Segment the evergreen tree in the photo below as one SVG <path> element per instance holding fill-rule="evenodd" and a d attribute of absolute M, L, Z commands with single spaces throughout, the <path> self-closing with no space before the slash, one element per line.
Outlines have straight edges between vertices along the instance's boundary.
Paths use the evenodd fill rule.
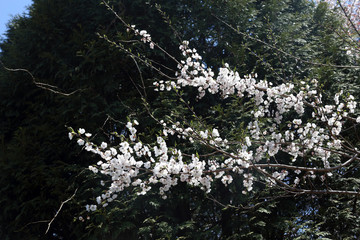
<path fill-rule="evenodd" d="M 358 234 L 354 220 L 357 213 L 356 199 L 346 199 L 341 206 L 341 218 L 331 210 L 340 203 L 338 198 L 322 198 L 313 202 L 307 197 L 287 197 L 268 199 L 269 194 L 275 196 L 277 192 L 263 189 L 249 196 L 242 196 L 236 185 L 227 190 L 220 183 L 210 196 L 197 189 L 182 185 L 175 188 L 168 200 L 160 200 L 156 193 L 137 197 L 136 189 L 129 188 L 109 207 L 90 215 L 83 209 L 87 202 L 102 193 L 99 180 L 107 180 L 82 169 L 97 162 L 97 157 L 82 152 L 66 139 L 67 130 L 64 125 L 91 129 L 99 142 L 112 139 L 112 132 L 127 134 L 125 129 L 126 115 L 147 121 L 142 127 L 147 133 L 143 139 L 153 139 L 159 131 L 140 98 L 146 98 L 152 114 L 157 117 L 168 116 L 178 120 L 187 115 L 186 109 L 171 93 L 158 95 L 153 91 L 152 82 L 162 77 L 143 60 L 153 60 L 152 65 L 170 75 L 175 74 L 163 67 L 176 68 L 176 62 L 168 62 L 168 58 L 162 51 L 149 51 L 129 33 L 121 22 L 97 0 L 55 1 L 35 0 L 27 15 L 13 19 L 5 40 L 1 44 L 2 54 L 0 59 L 8 68 L 29 70 L 34 77 L 23 71 L 12 72 L 4 69 L 0 72 L 1 165 L 1 190 L 3 210 L 0 216 L 1 237 L 5 239 L 178 239 L 291 239 L 302 235 L 307 229 L 308 239 L 324 235 L 339 238 Z M 218 66 L 219 61 L 228 62 L 242 73 L 257 72 L 261 78 L 277 83 L 317 77 L 327 90 L 335 90 L 358 86 L 358 70 L 344 68 L 338 69 L 330 65 L 352 65 L 351 58 L 347 57 L 343 44 L 331 29 L 339 27 L 336 17 L 328 12 L 326 5 L 315 6 L 307 1 L 255 1 L 249 0 L 227 1 L 136 1 L 112 1 L 111 3 L 124 20 L 142 29 L 148 29 L 155 40 L 170 54 L 179 58 L 178 47 L 180 40 L 190 39 L 190 44 L 199 50 L 209 66 Z M 244 113 L 241 120 L 234 118 L 245 109 L 230 105 L 229 101 L 209 97 L 195 105 L 200 117 L 220 126 L 229 134 L 239 134 L 240 121 L 250 117 Z M 51 225 L 49 233 L 44 234 L 49 222 L 37 222 L 53 218 L 61 203 L 70 197 L 77 189 L 75 197 L 65 204 Z M 185 101 L 192 101 L 195 91 L 184 96 Z M 198 146 L 186 146 L 191 150 L 202 151 Z M 334 227 L 337 219 L 341 219 L 344 224 Z M 231 201 L 236 208 L 226 206 Z M 358 184 L 354 178 L 354 188 Z"/>

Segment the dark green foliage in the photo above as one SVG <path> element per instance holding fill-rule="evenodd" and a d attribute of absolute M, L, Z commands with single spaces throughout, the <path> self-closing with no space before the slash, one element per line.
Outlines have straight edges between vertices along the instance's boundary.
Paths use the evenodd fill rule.
<path fill-rule="evenodd" d="M 159 130 L 154 121 L 150 118 L 142 100 L 145 96 L 151 111 L 156 117 L 164 118 L 168 116 L 180 121 L 192 119 L 184 104 L 171 93 L 159 94 L 152 92 L 152 80 L 161 78 L 156 72 L 98 36 L 106 35 L 111 41 L 120 43 L 136 56 L 140 54 L 174 69 L 177 65 L 159 51 L 151 51 L 138 42 L 128 42 L 134 38 L 117 19 L 97 0 L 34 0 L 28 15 L 13 19 L 6 38 L 0 45 L 2 51 L 0 58 L 6 67 L 28 69 L 37 81 L 57 86 L 59 91 L 67 93 L 77 91 L 67 97 L 36 87 L 30 75 L 22 71 L 13 72 L 0 69 L 0 171 L 0 201 L 2 208 L 0 215 L 0 238 L 5 239 L 315 239 L 320 238 L 351 239 L 359 236 L 358 211 L 357 199 L 342 197 L 322 197 L 314 199 L 303 196 L 294 197 L 282 196 L 274 189 L 266 189 L 262 183 L 257 183 L 258 190 L 248 195 L 241 194 L 242 183 L 238 178 L 228 189 L 218 182 L 210 196 L 201 191 L 181 184 L 172 190 L 167 200 L 162 200 L 155 192 L 138 198 L 135 189 L 129 188 L 109 207 L 90 214 L 83 207 L 101 193 L 100 177 L 90 173 L 85 167 L 98 161 L 92 155 L 84 152 L 68 139 L 66 125 L 84 128 L 97 135 L 95 141 L 109 140 L 109 133 L 123 130 L 127 115 L 142 120 L 143 141 L 154 139 Z M 170 0 L 154 1 L 110 1 L 114 8 L 126 21 L 150 32 L 153 39 L 172 55 L 179 58 L 178 45 L 180 40 L 190 40 L 190 46 L 197 48 L 209 66 L 219 67 L 219 62 L 228 62 L 242 74 L 254 73 L 273 82 L 297 81 L 317 77 L 325 90 L 333 92 L 342 89 L 358 92 L 359 70 L 310 63 L 345 65 L 354 64 L 352 58 L 347 56 L 342 38 L 333 33 L 341 24 L 323 3 L 316 7 L 307 1 L 288 0 L 278 1 L 235 0 L 231 1 L 208 0 L 204 1 Z M 222 100 L 213 95 L 195 103 L 195 92 L 184 93 L 184 101 L 194 103 L 200 118 L 213 125 L 221 127 L 225 133 L 243 139 L 242 128 L 249 119 L 247 111 L 251 102 Z M 64 201 L 74 193 L 78 189 L 74 199 L 65 204 L 46 235 L 47 222 L 37 222 L 51 219 Z M 358 179 L 354 178 L 339 183 L 358 190 Z M 195 145 L 186 147 L 190 152 L 194 150 L 200 153 L 207 151 Z M 228 27 L 225 22 L 234 27 L 240 34 Z M 175 73 L 162 69 L 171 76 Z M 199 124 L 195 121 L 188 124 Z"/>
<path fill-rule="evenodd" d="M 22 72 L 8 72 L 1 69 L 1 169 L 4 173 L 1 177 L 1 202 L 5 207 L 1 216 L 1 238 L 9 237 L 10 239 L 25 238 L 29 239 L 50 238 L 64 238 L 68 239 L 76 233 L 71 230 L 79 223 L 72 220 L 77 219 L 85 204 L 85 200 L 93 198 L 93 190 L 88 189 L 91 185 L 81 183 L 89 181 L 94 177 L 87 174 L 80 174 L 92 161 L 90 155 L 84 155 L 66 138 L 67 130 L 65 125 L 82 126 L 95 132 L 106 120 L 107 114 L 115 118 L 123 119 L 130 113 L 125 106 L 138 93 L 134 91 L 128 75 L 134 73 L 133 68 L 134 64 L 129 58 L 111 48 L 96 36 L 96 32 L 106 28 L 114 17 L 96 1 L 35 1 L 30 10 L 29 17 L 22 17 L 13 20 L 13 27 L 8 32 L 8 39 L 1 44 L 2 52 L 1 61 L 8 67 L 29 69 L 38 81 L 57 86 L 63 92 L 79 91 L 67 97 L 60 94 L 55 94 L 39 88 L 34 85 L 30 76 Z M 49 233 L 44 235 L 48 223 L 35 223 L 44 220 L 49 220 L 54 216 L 61 203 L 72 195 L 76 188 L 79 188 L 75 201 L 66 205 L 52 225 Z M 116 122 L 110 121 L 104 127 L 111 129 L 115 127 Z M 140 104 L 131 104 L 135 108 Z M 50 237 L 54 233 L 59 237 Z"/>

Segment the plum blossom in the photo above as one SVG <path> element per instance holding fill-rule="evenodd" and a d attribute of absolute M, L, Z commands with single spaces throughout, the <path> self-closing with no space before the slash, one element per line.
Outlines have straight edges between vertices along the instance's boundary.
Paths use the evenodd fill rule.
<path fill-rule="evenodd" d="M 174 79 L 153 82 L 156 91 L 177 91 L 181 89 L 194 88 L 197 92 L 197 100 L 201 100 L 207 93 L 224 98 L 251 99 L 250 119 L 246 123 L 242 136 L 232 136 L 226 139 L 221 127 L 195 126 L 177 121 L 159 121 L 161 130 L 152 143 L 144 143 L 140 139 L 137 128 L 139 124 L 138 120 L 128 121 L 125 126 L 129 133 L 128 137 L 122 136 L 118 145 L 112 146 L 111 142 L 102 142 L 99 146 L 89 141 L 90 133 L 85 133 L 85 129 L 79 128 L 77 133 L 71 131 L 68 135 L 69 139 L 77 138 L 77 143 L 81 146 L 85 145 L 85 150 L 97 155 L 102 159 L 95 165 L 89 166 L 89 170 L 106 176 L 111 180 L 105 193 L 95 198 L 97 203 L 104 207 L 113 201 L 120 192 L 129 187 L 134 187 L 139 195 L 144 195 L 152 189 L 157 191 L 165 199 L 171 188 L 182 182 L 198 187 L 208 193 L 212 190 L 213 181 L 221 181 L 226 187 L 241 178 L 243 188 L 242 193 L 247 194 L 253 190 L 255 181 L 267 182 L 270 187 L 278 185 L 287 186 L 294 192 L 303 180 L 319 178 L 323 181 L 332 175 L 331 168 L 338 163 L 332 160 L 339 156 L 357 156 L 357 150 L 348 145 L 341 136 L 345 122 L 360 123 L 360 117 L 355 116 L 357 104 L 354 97 L 340 92 L 325 102 L 318 88 L 316 79 L 307 82 L 274 84 L 266 80 L 259 79 L 255 73 L 242 76 L 226 63 L 215 71 L 204 63 L 196 49 L 190 49 L 188 41 L 183 41 L 179 48 L 183 57 L 178 63 Z M 210 149 L 214 154 L 201 154 L 182 149 L 171 142 L 172 135 L 187 144 L 198 145 L 205 149 Z M 128 28 L 141 38 L 141 41 L 153 48 L 155 44 L 146 30 L 138 30 L 132 25 Z M 287 156 L 288 162 L 279 164 L 276 156 Z M 87 205 L 85 209 L 93 211 L 97 209 L 96 205 Z M 305 111 L 310 112 L 311 119 L 304 115 Z M 317 169 L 311 166 L 322 166 Z"/>

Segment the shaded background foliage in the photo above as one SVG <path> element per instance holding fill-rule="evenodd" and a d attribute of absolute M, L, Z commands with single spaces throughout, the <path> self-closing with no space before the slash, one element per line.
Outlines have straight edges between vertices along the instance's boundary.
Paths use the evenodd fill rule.
<path fill-rule="evenodd" d="M 0 59 L 8 68 L 21 68 L 29 70 L 38 81 L 56 86 L 64 93 L 76 92 L 68 97 L 36 87 L 30 75 L 21 71 L 14 72 L 0 69 L 0 136 L 1 140 L 0 163 L 0 199 L 2 207 L 0 217 L 0 238 L 6 239 L 243 239 L 315 239 L 321 236 L 330 238 L 343 239 L 359 236 L 358 203 L 356 198 L 323 196 L 315 199 L 310 196 L 286 197 L 276 198 L 280 194 L 274 189 L 266 189 L 259 183 L 259 190 L 249 195 L 241 195 L 241 185 L 237 181 L 228 189 L 219 183 L 209 196 L 198 189 L 180 185 L 173 189 L 167 200 L 161 200 L 155 192 L 138 198 L 134 189 L 129 188 L 108 208 L 99 210 L 91 214 L 84 211 L 84 205 L 101 193 L 100 178 L 84 169 L 97 161 L 92 155 L 85 153 L 67 138 L 66 124 L 75 128 L 82 127 L 96 134 L 96 141 L 109 139 L 109 132 L 122 132 L 128 115 L 142 120 L 143 139 L 153 139 L 158 132 L 155 122 L 149 116 L 137 89 L 144 93 L 154 115 L 158 117 L 174 116 L 180 120 L 189 113 L 171 94 L 156 94 L 152 88 L 152 80 L 161 78 L 157 73 L 139 62 L 138 68 L 132 57 L 97 36 L 104 34 L 116 42 L 122 43 L 124 47 L 174 69 L 176 64 L 169 61 L 161 51 L 150 51 L 138 42 L 132 42 L 133 37 L 115 17 L 97 0 L 34 0 L 28 15 L 14 18 L 5 38 L 0 44 L 2 51 Z M 180 40 L 188 39 L 204 58 L 208 66 L 218 67 L 221 61 L 227 62 L 241 74 L 258 73 L 259 77 L 277 83 L 317 78 L 329 94 L 344 89 L 357 94 L 359 86 L 359 71 L 354 69 L 332 67 L 327 64 L 345 65 L 355 64 L 354 59 L 346 54 L 345 43 L 333 30 L 341 27 L 341 21 L 329 11 L 326 4 L 314 5 L 308 1 L 285 0 L 279 1 L 231 0 L 180 1 L 166 0 L 153 1 L 133 0 L 114 1 L 110 3 L 126 21 L 150 32 L 154 40 L 172 55 L 179 58 L 178 47 Z M 212 123 L 222 127 L 224 133 L 242 137 L 240 129 L 246 118 L 246 102 L 231 103 L 214 97 L 207 97 L 195 105 L 202 118 L 210 118 Z M 61 203 L 72 195 L 78 189 L 74 199 L 66 204 L 52 224 L 49 233 L 44 235 L 48 223 L 39 221 L 52 219 Z M 355 177 L 352 182 L 338 182 L 357 189 L 359 181 Z M 189 91 L 184 100 L 192 101 L 196 92 Z M 189 150 L 203 151 L 195 146 L 188 146 Z M 234 27 L 239 33 L 228 27 L 224 22 Z M 236 208 L 226 205 L 231 201 Z M 325 65 L 309 64 L 310 61 Z M 146 89 L 142 89 L 142 78 Z M 80 215 L 85 221 L 79 220 Z"/>

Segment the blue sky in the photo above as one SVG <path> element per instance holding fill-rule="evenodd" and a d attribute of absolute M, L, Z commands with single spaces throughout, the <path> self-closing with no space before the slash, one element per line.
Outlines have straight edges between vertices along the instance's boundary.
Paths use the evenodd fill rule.
<path fill-rule="evenodd" d="M 6 25 L 11 18 L 12 16 L 26 12 L 26 7 L 31 5 L 32 4 L 32 0 L 0 0 L 0 38 L 4 38 L 3 34 L 5 33 L 6 29 Z"/>

